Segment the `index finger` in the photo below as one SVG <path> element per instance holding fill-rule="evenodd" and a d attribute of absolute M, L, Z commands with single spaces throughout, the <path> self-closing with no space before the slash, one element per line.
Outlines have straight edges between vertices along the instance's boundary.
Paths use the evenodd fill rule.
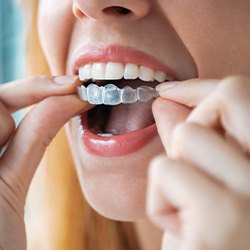
<path fill-rule="evenodd" d="M 220 80 L 216 79 L 189 79 L 191 80 L 182 81 L 166 82 L 162 83 L 157 86 L 156 85 L 156 89 L 159 93 L 160 97 L 182 104 L 191 108 L 195 107 L 200 103 L 215 89 L 218 84 Z"/>
<path fill-rule="evenodd" d="M 60 76 L 56 77 L 44 76 L 33 76 L 28 78 L 14 81 L 9 83 L 3 84 L 0 88 L 0 101 L 7 109 L 11 113 L 16 111 L 27 106 L 34 104 L 42 100 L 47 97 L 54 95 L 61 95 L 72 94 L 76 92 L 76 86 L 80 84 L 80 81 L 78 80 L 78 76 Z"/>

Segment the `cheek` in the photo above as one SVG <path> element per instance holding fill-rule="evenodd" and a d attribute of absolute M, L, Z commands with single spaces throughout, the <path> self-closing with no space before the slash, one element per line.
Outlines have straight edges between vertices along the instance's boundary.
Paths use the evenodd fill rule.
<path fill-rule="evenodd" d="M 46 0 L 40 0 L 38 18 L 38 33 L 41 45 L 45 56 L 47 60 L 51 71 L 53 75 L 58 75 L 65 74 L 65 70 L 66 62 L 68 54 L 68 50 L 69 44 L 71 40 L 71 35 L 74 23 L 74 17 L 72 13 L 72 1 Z"/>
<path fill-rule="evenodd" d="M 222 0 L 218 1 L 212 0 L 202 1 L 188 0 L 184 1 L 178 0 L 159 0 L 163 9 L 165 14 L 193 57 L 197 65 L 199 77 L 223 77 L 229 74 L 245 74 L 249 75 L 249 68 L 250 46 L 249 42 L 250 34 L 250 18 L 249 13 L 250 1 L 238 1 L 236 5 L 234 0 Z"/>

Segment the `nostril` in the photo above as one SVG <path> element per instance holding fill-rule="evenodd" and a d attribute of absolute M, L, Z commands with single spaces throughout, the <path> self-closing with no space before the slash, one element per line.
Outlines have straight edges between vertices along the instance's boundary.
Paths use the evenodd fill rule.
<path fill-rule="evenodd" d="M 126 15 L 132 12 L 128 9 L 123 7 L 117 6 L 111 6 L 113 7 L 108 7 L 103 10 L 103 11 L 105 14 L 114 15 Z"/>

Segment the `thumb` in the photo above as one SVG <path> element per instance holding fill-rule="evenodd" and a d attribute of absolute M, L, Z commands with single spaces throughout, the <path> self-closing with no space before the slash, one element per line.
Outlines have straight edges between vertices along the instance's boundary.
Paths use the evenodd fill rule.
<path fill-rule="evenodd" d="M 184 121 L 190 113 L 191 109 L 186 106 L 179 104 L 175 102 L 160 98 L 156 98 L 158 99 L 153 103 L 153 113 L 156 123 L 157 129 L 163 144 L 166 150 L 169 148 L 172 131 L 175 125 L 176 125 L 180 122 Z"/>
<path fill-rule="evenodd" d="M 5 181 L 25 199 L 31 180 L 38 165 L 42 158 L 46 148 L 50 143 L 60 128 L 72 117 L 85 111 L 91 107 L 91 105 L 78 99 L 75 95 L 69 95 L 68 96 L 50 97 L 44 100 L 35 106 L 24 118 L 20 124 L 14 136 L 2 158 L 0 160 L 0 177 L 5 179 Z"/>

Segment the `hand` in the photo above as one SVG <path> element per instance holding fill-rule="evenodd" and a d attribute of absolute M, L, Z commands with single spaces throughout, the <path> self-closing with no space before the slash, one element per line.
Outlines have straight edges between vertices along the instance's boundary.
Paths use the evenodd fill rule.
<path fill-rule="evenodd" d="M 0 158 L 0 249 L 11 250 L 21 249 L 26 249 L 26 239 L 24 221 L 24 209 L 25 201 L 30 182 L 46 148 L 61 127 L 73 116 L 86 110 L 91 106 L 81 101 L 74 95 L 79 81 L 74 77 L 61 77 L 53 78 L 42 76 L 38 76 L 5 84 L 0 86 L 0 149 L 8 142 L 8 146 L 6 150 Z M 35 103 L 38 103 L 23 119 L 17 129 L 10 114 L 15 111 Z"/>
<path fill-rule="evenodd" d="M 166 83 L 159 88 L 161 97 L 155 102 L 153 110 L 159 133 L 168 155 L 159 157 L 152 162 L 149 173 L 149 185 L 147 209 L 150 217 L 156 224 L 164 230 L 164 235 L 162 249 L 215 250 L 240 250 L 249 249 L 250 241 L 250 160 L 249 156 L 250 146 L 250 79 L 243 77 L 233 77 L 222 80 L 189 80 L 168 88 Z M 190 108 L 191 113 L 187 117 L 184 122 L 173 129 L 170 141 L 166 130 L 166 123 L 168 115 L 164 110 L 164 105 L 168 107 L 171 101 L 183 108 Z"/>

